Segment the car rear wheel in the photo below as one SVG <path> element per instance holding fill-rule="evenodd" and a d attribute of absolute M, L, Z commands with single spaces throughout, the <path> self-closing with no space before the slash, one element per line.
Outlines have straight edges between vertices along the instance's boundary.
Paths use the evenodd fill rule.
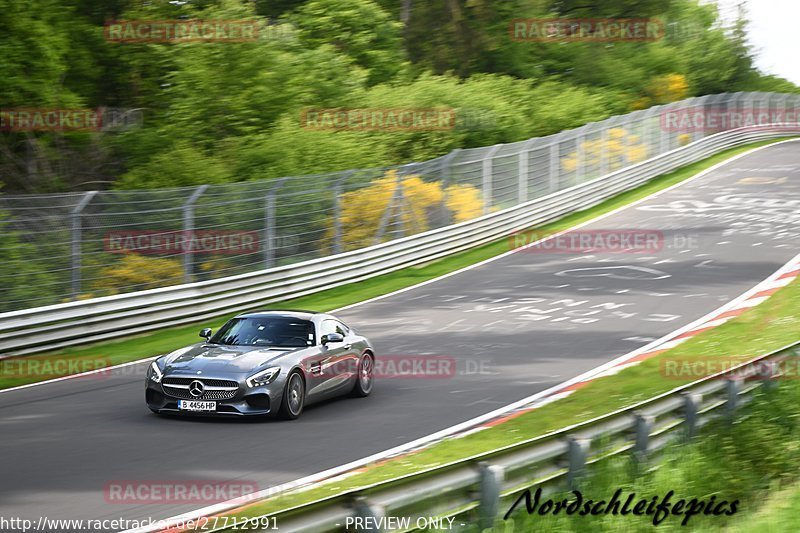
<path fill-rule="evenodd" d="M 296 370 L 288 377 L 283 394 L 283 398 L 279 412 L 280 417 L 284 419 L 291 420 L 297 419 L 302 413 L 304 407 L 305 397 L 305 383 L 300 373 Z"/>
<path fill-rule="evenodd" d="M 366 352 L 359 363 L 357 379 L 352 392 L 353 396 L 358 397 L 366 397 L 371 393 L 374 383 L 374 357 L 370 352 Z"/>

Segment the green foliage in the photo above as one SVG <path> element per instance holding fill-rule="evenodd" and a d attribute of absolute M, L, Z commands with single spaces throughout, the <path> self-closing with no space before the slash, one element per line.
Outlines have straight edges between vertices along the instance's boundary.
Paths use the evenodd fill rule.
<path fill-rule="evenodd" d="M 731 28 L 720 28 L 714 6 L 694 0 L 616 0 L 592 4 L 576 0 L 401 0 L 285 0 L 248 2 L 241 0 L 192 0 L 187 2 L 116 0 L 45 0 L 29 5 L 0 0 L 2 107 L 41 107 L 64 108 L 105 106 L 144 109 L 144 125 L 121 133 L 96 135 L 50 132 L 0 133 L 0 169 L 10 192 L 45 192 L 85 188 L 82 183 L 112 181 L 116 187 L 137 188 L 258 179 L 394 164 L 440 156 L 454 149 L 512 142 L 553 133 L 616 114 L 693 95 L 750 90 L 793 92 L 800 90 L 788 81 L 755 71 L 743 19 Z M 668 25 L 666 38 L 653 43 L 515 42 L 509 37 L 509 24 L 514 18 L 658 17 Z M 262 25 L 259 40 L 239 43 L 121 43 L 105 41 L 102 24 L 109 19 L 180 19 L 255 19 Z M 305 108 L 346 108 L 453 108 L 458 126 L 449 131 L 309 131 L 299 120 Z"/>
<path fill-rule="evenodd" d="M 139 188 L 143 182 L 149 187 L 178 187 L 204 184 L 223 183 L 230 181 L 232 177 L 228 167 L 219 156 L 212 155 L 184 140 L 180 140 L 170 144 L 168 151 L 159 151 L 144 164 L 135 168 L 122 176 L 118 182 L 118 188 Z"/>
<path fill-rule="evenodd" d="M 54 283 L 56 283 L 55 271 L 50 272 L 46 262 L 37 258 L 52 255 L 53 251 L 38 250 L 36 246 L 26 241 L 22 232 L 15 231 L 12 227 L 7 213 L 0 212 L 0 232 L 3 236 L 3 259 L 0 263 L 0 312 L 12 311 L 20 307 L 19 302 L 35 302 L 42 306 L 53 302 L 41 298 L 50 291 L 55 291 Z"/>
<path fill-rule="evenodd" d="M 372 84 L 389 81 L 402 69 L 403 55 L 400 38 L 401 24 L 393 19 L 372 0 L 311 0 L 301 6 L 290 19 L 297 24 L 301 41 L 313 48 L 328 44 L 369 72 L 368 81 Z"/>

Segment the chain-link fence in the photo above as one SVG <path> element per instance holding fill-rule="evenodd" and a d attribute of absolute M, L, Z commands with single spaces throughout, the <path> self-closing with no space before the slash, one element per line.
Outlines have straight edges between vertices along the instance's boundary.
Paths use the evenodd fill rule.
<path fill-rule="evenodd" d="M 0 195 L 0 312 L 234 275 L 297 262 L 359 248 L 458 222 L 535 199 L 601 176 L 674 149 L 716 132 L 754 124 L 797 123 L 800 95 L 761 93 L 737 93 L 700 97 L 619 116 L 554 135 L 504 145 L 458 150 L 433 160 L 392 167 L 198 187 L 146 190 L 118 190 L 46 195 Z"/>

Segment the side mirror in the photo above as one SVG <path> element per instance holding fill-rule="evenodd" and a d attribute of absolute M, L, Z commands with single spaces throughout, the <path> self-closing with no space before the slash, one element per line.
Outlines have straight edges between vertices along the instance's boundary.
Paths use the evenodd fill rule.
<path fill-rule="evenodd" d="M 200 331 L 199 336 L 204 338 L 208 341 L 210 338 L 212 334 L 212 332 L 211 328 L 204 328 Z"/>
<path fill-rule="evenodd" d="M 330 333 L 322 336 L 321 341 L 322 345 L 326 345 L 329 343 L 336 343 L 343 342 L 344 338 L 341 334 L 337 333 Z"/>

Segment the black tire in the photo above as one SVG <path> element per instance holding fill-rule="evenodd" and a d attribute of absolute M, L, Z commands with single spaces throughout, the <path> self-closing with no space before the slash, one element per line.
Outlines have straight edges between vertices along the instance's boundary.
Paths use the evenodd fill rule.
<path fill-rule="evenodd" d="M 372 353 L 366 352 L 362 357 L 358 365 L 358 370 L 356 380 L 351 394 L 355 397 L 368 397 L 374 387 L 374 357 Z"/>
<path fill-rule="evenodd" d="M 298 418 L 303 412 L 305 401 L 305 382 L 302 375 L 299 371 L 294 371 L 288 376 L 284 389 L 280 408 L 278 414 L 281 419 L 288 420 L 293 420 Z"/>

